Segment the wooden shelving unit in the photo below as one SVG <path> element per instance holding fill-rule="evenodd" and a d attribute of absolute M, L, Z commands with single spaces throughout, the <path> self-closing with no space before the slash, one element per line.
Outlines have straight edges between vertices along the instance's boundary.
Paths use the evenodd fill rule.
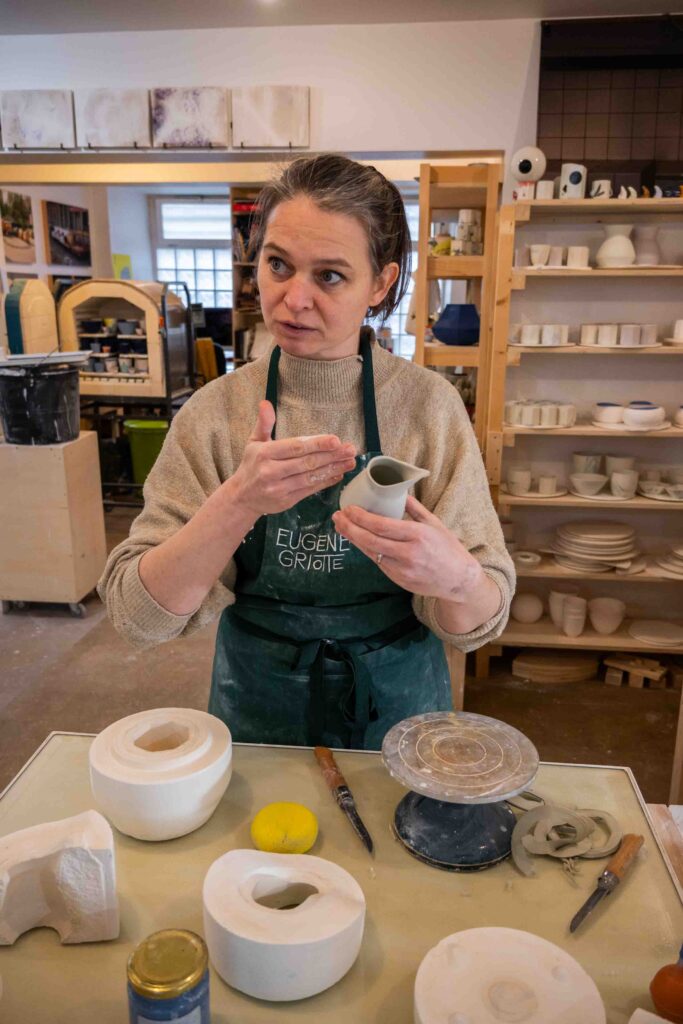
<path fill-rule="evenodd" d="M 629 618 L 667 618 L 683 606 L 683 580 L 661 570 L 653 556 L 668 540 L 683 540 L 683 502 L 664 502 L 639 496 L 627 501 L 600 501 L 569 494 L 552 499 L 510 495 L 501 489 L 507 461 L 546 467 L 543 472 L 559 472 L 561 485 L 568 476 L 573 450 L 636 456 L 639 464 L 683 464 L 683 430 L 672 426 L 651 433 L 601 429 L 590 422 L 590 409 L 595 401 L 625 401 L 657 394 L 669 412 L 682 401 L 678 394 L 683 372 L 683 347 L 635 348 L 583 348 L 575 344 L 566 348 L 522 347 L 509 345 L 510 323 L 570 323 L 570 341 L 577 342 L 582 322 L 658 322 L 660 340 L 679 316 L 683 255 L 683 200 L 633 200 L 531 201 L 504 207 L 500 210 L 485 453 L 489 481 L 498 511 L 510 517 L 526 540 L 517 547 L 544 548 L 560 523 L 578 520 L 616 520 L 636 527 L 649 562 L 645 571 L 632 576 L 609 573 L 582 574 L 559 565 L 548 555 L 534 569 L 519 569 L 520 590 L 530 590 L 545 599 L 553 584 L 573 582 L 589 597 L 604 593 L 624 599 Z M 530 269 L 514 265 L 524 261 L 524 244 L 590 245 L 592 262 L 606 223 L 658 224 L 664 266 L 605 270 Z M 501 653 L 505 646 L 683 655 L 683 647 L 652 647 L 628 636 L 628 621 L 612 636 L 599 635 L 588 626 L 579 638 L 568 638 L 545 617 L 535 624 L 526 626 L 511 620 L 496 644 L 477 652 L 477 676 L 487 676 L 490 653 Z M 579 420 L 572 428 L 528 428 L 504 424 L 504 400 L 544 397 L 576 404 Z M 683 710 L 681 706 L 671 782 L 671 801 L 683 800 Z"/>
<path fill-rule="evenodd" d="M 416 276 L 416 339 L 415 362 L 422 366 L 476 368 L 478 372 L 474 422 L 475 433 L 483 449 L 485 435 L 492 312 L 494 290 L 497 214 L 503 166 L 498 162 L 474 166 L 421 164 L 420 169 L 418 266 Z M 451 346 L 424 340 L 428 322 L 429 280 L 462 280 L 468 282 L 469 301 L 474 301 L 480 313 L 480 339 L 478 346 Z M 430 256 L 428 243 L 434 211 L 456 211 L 462 208 L 482 209 L 483 246 L 484 252 L 482 256 Z"/>
<path fill-rule="evenodd" d="M 246 231 L 250 215 L 249 207 L 257 201 L 260 189 L 256 187 L 230 187 L 231 220 L 233 235 L 233 259 L 232 263 L 233 287 L 232 338 L 236 366 L 242 365 L 248 359 L 248 353 L 239 343 L 238 331 L 248 330 L 263 319 L 256 291 L 254 303 L 248 305 L 241 296 L 246 278 L 256 278 L 256 263 L 245 258 L 239 259 L 234 257 L 248 255 L 238 250 L 236 238 L 238 233 L 243 239 L 246 246 Z"/>

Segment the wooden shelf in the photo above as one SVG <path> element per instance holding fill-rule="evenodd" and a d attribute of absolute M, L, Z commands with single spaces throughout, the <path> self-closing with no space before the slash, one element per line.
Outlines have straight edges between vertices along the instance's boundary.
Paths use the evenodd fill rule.
<path fill-rule="evenodd" d="M 679 356 L 683 355 L 683 345 L 675 346 L 668 346 L 664 345 L 660 348 L 618 347 L 603 347 L 590 348 L 578 345 L 563 347 L 536 346 L 524 348 L 520 346 L 507 345 L 507 365 L 519 365 L 521 356 L 531 355 L 572 356 L 578 355 L 591 357 L 595 356 L 602 357 L 607 356 L 611 358 L 638 357 L 638 358 Z"/>
<path fill-rule="evenodd" d="M 542 499 L 528 498 L 509 494 L 501 490 L 498 499 L 499 506 L 512 507 L 518 506 L 547 508 L 548 507 L 563 507 L 589 509 L 597 513 L 602 509 L 631 511 L 635 510 L 679 511 L 683 509 L 683 501 L 662 501 L 639 496 L 625 501 L 611 500 L 595 500 L 568 494 L 562 497 Z"/>
<path fill-rule="evenodd" d="M 615 214 L 621 216 L 637 214 L 658 214 L 669 213 L 680 214 L 683 210 L 683 199 L 661 198 L 632 198 L 620 199 L 613 198 L 601 200 L 597 199 L 570 200 L 524 200 L 515 204 L 516 221 L 527 221 L 530 215 L 541 214 L 564 215 L 573 216 L 577 214 Z"/>
<path fill-rule="evenodd" d="M 428 258 L 427 265 L 427 279 L 465 279 L 482 277 L 484 273 L 484 256 L 437 256 Z"/>
<path fill-rule="evenodd" d="M 591 425 L 583 425 L 579 424 L 569 428 L 532 428 L 517 426 L 505 426 L 503 430 L 504 444 L 513 446 L 516 436 L 533 436 L 537 435 L 559 437 L 603 437 L 607 439 L 615 437 L 644 438 L 672 438 L 683 440 L 683 428 L 673 426 L 660 430 L 645 432 L 637 432 L 626 429 L 620 430 L 607 430 Z"/>
<path fill-rule="evenodd" d="M 513 268 L 511 286 L 515 290 L 525 289 L 527 278 L 546 278 L 555 280 L 559 278 L 582 278 L 586 279 L 613 278 L 630 278 L 655 277 L 659 278 L 683 276 L 683 266 L 669 269 L 663 268 L 642 268 L 638 270 L 632 270 L 620 268 L 606 269 L 602 268 L 586 269 L 531 269 Z"/>
<path fill-rule="evenodd" d="M 424 361 L 426 366 L 439 366 L 443 367 L 460 366 L 468 368 L 479 366 L 479 348 L 475 346 L 453 346 L 430 342 L 426 342 L 424 346 Z M 683 435 L 683 431 L 679 432 Z"/>
<path fill-rule="evenodd" d="M 544 556 L 541 563 L 536 568 L 527 568 L 516 566 L 517 577 L 527 579 L 556 580 L 615 582 L 621 585 L 635 583 L 662 583 L 662 582 L 683 584 L 683 577 L 679 578 L 664 573 L 656 563 L 648 562 L 647 568 L 643 572 L 631 575 L 617 574 L 614 570 L 604 573 L 580 573 L 567 567 L 559 565 L 550 557 Z"/>
<path fill-rule="evenodd" d="M 650 651 L 654 653 L 683 653 L 683 647 L 646 644 L 628 636 L 629 619 L 613 634 L 604 636 L 596 632 L 588 625 L 580 637 L 569 637 L 557 629 L 550 618 L 543 617 L 538 623 L 530 625 L 518 623 L 511 620 L 502 635 L 496 640 L 496 644 L 510 646 L 553 647 L 578 649 L 632 651 Z M 683 626 L 683 622 L 676 623 Z"/>

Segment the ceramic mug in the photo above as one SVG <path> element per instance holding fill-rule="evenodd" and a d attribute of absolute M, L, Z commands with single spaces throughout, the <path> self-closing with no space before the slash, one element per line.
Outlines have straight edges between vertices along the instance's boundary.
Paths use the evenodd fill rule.
<path fill-rule="evenodd" d="M 554 198 L 554 184 L 552 180 L 542 180 L 536 183 L 536 198 L 546 200 Z"/>
<path fill-rule="evenodd" d="M 610 477 L 610 488 L 612 493 L 615 497 L 628 499 L 633 498 L 636 492 L 639 476 L 638 472 L 634 470 L 613 472 Z"/>
<path fill-rule="evenodd" d="M 657 324 L 642 324 L 640 327 L 640 345 L 655 345 L 657 342 L 658 332 L 658 328 Z"/>
<path fill-rule="evenodd" d="M 538 268 L 545 266 L 548 261 L 550 253 L 550 246 L 545 244 L 535 244 L 529 246 L 530 252 L 531 266 Z"/>
<path fill-rule="evenodd" d="M 585 324 L 581 326 L 580 343 L 582 345 L 596 345 L 597 343 L 598 326 L 594 324 Z"/>
<path fill-rule="evenodd" d="M 673 337 L 675 340 L 683 342 L 683 320 L 678 320 L 674 322 L 673 333 Z"/>
<path fill-rule="evenodd" d="M 631 471 L 634 470 L 636 457 L 621 457 L 605 455 L 605 472 L 610 476 L 614 473 Z"/>
<path fill-rule="evenodd" d="M 541 330 L 541 345 L 547 345 L 556 347 L 562 344 L 562 336 L 561 325 L 557 324 L 543 324 Z"/>
<path fill-rule="evenodd" d="M 576 422 L 576 408 L 573 404 L 563 403 L 558 406 L 558 425 L 562 427 L 572 427 Z"/>
<path fill-rule="evenodd" d="M 520 413 L 520 424 L 526 426 L 540 426 L 541 422 L 541 410 L 538 404 L 532 401 L 523 403 Z"/>
<path fill-rule="evenodd" d="M 579 588 L 574 586 L 568 586 L 551 590 L 549 596 L 549 610 L 551 619 L 553 623 L 557 628 L 561 628 L 563 612 L 563 607 L 565 599 L 569 597 L 575 597 L 579 595 Z"/>
<path fill-rule="evenodd" d="M 619 345 L 626 347 L 635 347 L 640 345 L 641 341 L 641 330 L 640 325 L 634 324 L 622 324 L 620 328 L 619 337 Z"/>
<path fill-rule="evenodd" d="M 521 327 L 521 345 L 538 345 L 540 341 L 541 327 L 537 324 L 523 324 Z"/>
<path fill-rule="evenodd" d="M 569 163 L 561 165 L 561 178 L 559 195 L 561 199 L 583 199 L 585 195 L 587 174 L 587 168 L 583 165 Z"/>
<path fill-rule="evenodd" d="M 609 402 L 598 402 L 593 408 L 592 413 L 592 417 L 595 422 L 602 423 L 618 423 L 623 422 L 623 414 L 624 408 L 621 404 Z"/>
<path fill-rule="evenodd" d="M 520 423 L 521 409 L 521 403 L 517 401 L 509 401 L 505 403 L 505 422 L 510 425 L 516 425 Z"/>
<path fill-rule="evenodd" d="M 581 269 L 588 268 L 589 264 L 589 247 L 585 246 L 569 246 L 567 250 L 567 259 L 566 264 L 568 268 Z"/>
<path fill-rule="evenodd" d="M 599 454 L 589 453 L 573 453 L 572 457 L 573 469 L 575 473 L 587 473 L 598 474 L 601 472 L 603 456 Z"/>
<path fill-rule="evenodd" d="M 511 469 L 507 472 L 507 482 L 508 490 L 514 495 L 522 495 L 528 492 L 531 487 L 531 469 Z"/>
<path fill-rule="evenodd" d="M 541 474 L 539 477 L 538 489 L 540 495 L 555 495 L 557 488 L 557 479 L 556 475 L 548 474 Z"/>
<path fill-rule="evenodd" d="M 607 324 L 598 324 L 597 339 L 598 345 L 610 346 L 614 346 L 617 344 L 618 332 L 618 324 L 605 323 Z"/>
<path fill-rule="evenodd" d="M 548 265 L 552 267 L 562 267 L 564 263 L 565 253 L 565 246 L 551 246 L 549 254 Z"/>
<path fill-rule="evenodd" d="M 609 198 L 613 195 L 611 180 L 607 179 L 597 179 L 592 182 L 590 193 L 591 198 Z"/>

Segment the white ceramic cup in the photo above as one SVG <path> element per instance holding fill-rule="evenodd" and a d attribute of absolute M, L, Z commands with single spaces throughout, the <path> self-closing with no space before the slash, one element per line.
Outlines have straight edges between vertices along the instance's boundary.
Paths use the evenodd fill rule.
<path fill-rule="evenodd" d="M 520 418 L 520 423 L 524 426 L 541 426 L 541 409 L 539 404 L 532 401 L 522 403 Z"/>
<path fill-rule="evenodd" d="M 589 247 L 585 246 L 569 246 L 567 250 L 567 257 L 566 264 L 568 268 L 581 269 L 588 268 L 589 264 Z"/>
<path fill-rule="evenodd" d="M 531 487 L 531 469 L 515 469 L 511 468 L 507 474 L 507 480 L 508 490 L 514 495 L 521 495 L 527 493 Z"/>
<path fill-rule="evenodd" d="M 614 471 L 610 476 L 610 488 L 612 493 L 615 497 L 631 499 L 635 495 L 639 477 L 638 472 L 634 470 Z"/>
<path fill-rule="evenodd" d="M 674 417 L 674 421 L 677 426 L 683 427 L 683 404 L 676 410 Z"/>
<path fill-rule="evenodd" d="M 589 600 L 588 605 L 588 612 L 591 624 L 596 632 L 602 635 L 610 635 L 618 629 L 624 618 L 626 607 L 624 602 L 615 598 L 599 597 Z"/>
<path fill-rule="evenodd" d="M 605 471 L 610 477 L 613 473 L 620 472 L 626 472 L 634 470 L 636 460 L 635 457 L 626 457 L 607 455 L 605 457 Z"/>
<path fill-rule="evenodd" d="M 594 324 L 585 324 L 581 326 L 580 344 L 585 345 L 596 345 L 597 343 L 598 326 Z"/>
<path fill-rule="evenodd" d="M 566 250 L 564 246 L 551 246 L 548 261 L 549 266 L 556 267 L 560 267 L 564 265 L 565 254 Z"/>
<path fill-rule="evenodd" d="M 579 595 L 579 588 L 575 586 L 569 585 L 568 586 L 551 590 L 549 596 L 549 610 L 551 619 L 553 623 L 558 629 L 562 627 L 563 607 L 565 599 L 570 596 L 574 597 Z"/>
<path fill-rule="evenodd" d="M 618 324 L 606 323 L 608 324 L 599 324 L 597 334 L 597 342 L 599 345 L 610 346 L 614 346 L 617 344 L 618 332 Z"/>
<path fill-rule="evenodd" d="M 505 422 L 510 425 L 516 425 L 520 423 L 521 409 L 521 403 L 518 401 L 509 401 L 505 403 Z"/>
<path fill-rule="evenodd" d="M 587 600 L 580 597 L 567 595 L 564 600 L 562 607 L 562 629 L 566 636 L 577 637 L 584 631 L 587 611 Z"/>
<path fill-rule="evenodd" d="M 536 198 L 546 200 L 554 198 L 554 182 L 551 180 L 542 180 L 536 183 Z"/>
<path fill-rule="evenodd" d="M 589 453 L 572 453 L 572 460 L 573 468 L 575 473 L 592 473 L 597 474 L 601 473 L 603 456 L 599 454 Z"/>
<path fill-rule="evenodd" d="M 545 427 L 556 426 L 558 425 L 558 407 L 555 403 L 549 402 L 544 403 L 540 403 L 540 425 Z"/>
<path fill-rule="evenodd" d="M 676 320 L 674 324 L 673 331 L 673 338 L 679 341 L 683 341 L 683 320 Z"/>
<path fill-rule="evenodd" d="M 520 336 L 522 345 L 537 345 L 540 343 L 541 327 L 537 324 L 523 324 L 521 327 L 521 331 Z"/>
<path fill-rule="evenodd" d="M 654 468 L 645 468 L 640 471 L 640 477 L 642 481 L 649 482 L 660 482 L 662 477 L 662 470 Z"/>
<path fill-rule="evenodd" d="M 543 324 L 541 328 L 541 344 L 557 347 L 562 343 L 562 336 L 561 325 L 557 324 Z"/>
<path fill-rule="evenodd" d="M 533 267 L 541 267 L 546 265 L 548 261 L 550 253 L 550 246 L 546 244 L 534 244 L 530 246 L 530 259 Z"/>
<path fill-rule="evenodd" d="M 512 323 L 509 327 L 509 332 L 508 339 L 509 343 L 516 344 L 520 343 L 522 324 L 520 323 Z"/>
<path fill-rule="evenodd" d="M 597 179 L 592 182 L 590 193 L 591 198 L 610 198 L 612 195 L 612 187 L 611 180 L 607 179 Z"/>
<path fill-rule="evenodd" d="M 541 474 L 539 477 L 538 489 L 540 494 L 545 495 L 554 495 L 557 489 L 557 479 L 556 475 L 548 474 Z"/>
<path fill-rule="evenodd" d="M 558 425 L 562 427 L 572 427 L 576 422 L 576 408 L 573 404 L 563 403 L 558 406 Z"/>
<path fill-rule="evenodd" d="M 640 345 L 653 345 L 657 343 L 658 331 L 658 324 L 641 324 L 640 341 Z"/>
<path fill-rule="evenodd" d="M 598 402 L 592 409 L 592 417 L 594 421 L 601 423 L 618 423 L 623 422 L 623 416 L 624 406 L 618 403 L 602 402 Z"/>
<path fill-rule="evenodd" d="M 569 324 L 560 324 L 561 345 L 566 345 L 569 341 Z"/>
<path fill-rule="evenodd" d="M 619 334 L 619 345 L 626 347 L 635 347 L 640 345 L 641 341 L 641 327 L 637 324 L 621 324 Z"/>

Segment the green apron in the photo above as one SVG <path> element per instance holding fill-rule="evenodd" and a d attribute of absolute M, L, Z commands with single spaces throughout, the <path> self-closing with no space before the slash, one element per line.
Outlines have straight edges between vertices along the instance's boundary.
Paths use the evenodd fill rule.
<path fill-rule="evenodd" d="M 385 734 L 395 723 L 414 714 L 452 708 L 449 675 L 441 641 L 413 616 L 411 594 L 389 580 L 372 559 L 337 534 L 331 516 L 338 510 L 340 491 L 381 449 L 375 402 L 371 344 L 365 332 L 361 333 L 363 399 L 367 453 L 357 456 L 355 467 L 342 481 L 303 500 L 290 510 L 260 518 L 235 553 L 237 572 L 235 603 L 223 612 L 217 633 L 209 711 L 229 724 L 234 741 L 379 749 Z M 276 346 L 270 360 L 266 397 L 277 411 L 277 386 L 280 349 Z"/>

